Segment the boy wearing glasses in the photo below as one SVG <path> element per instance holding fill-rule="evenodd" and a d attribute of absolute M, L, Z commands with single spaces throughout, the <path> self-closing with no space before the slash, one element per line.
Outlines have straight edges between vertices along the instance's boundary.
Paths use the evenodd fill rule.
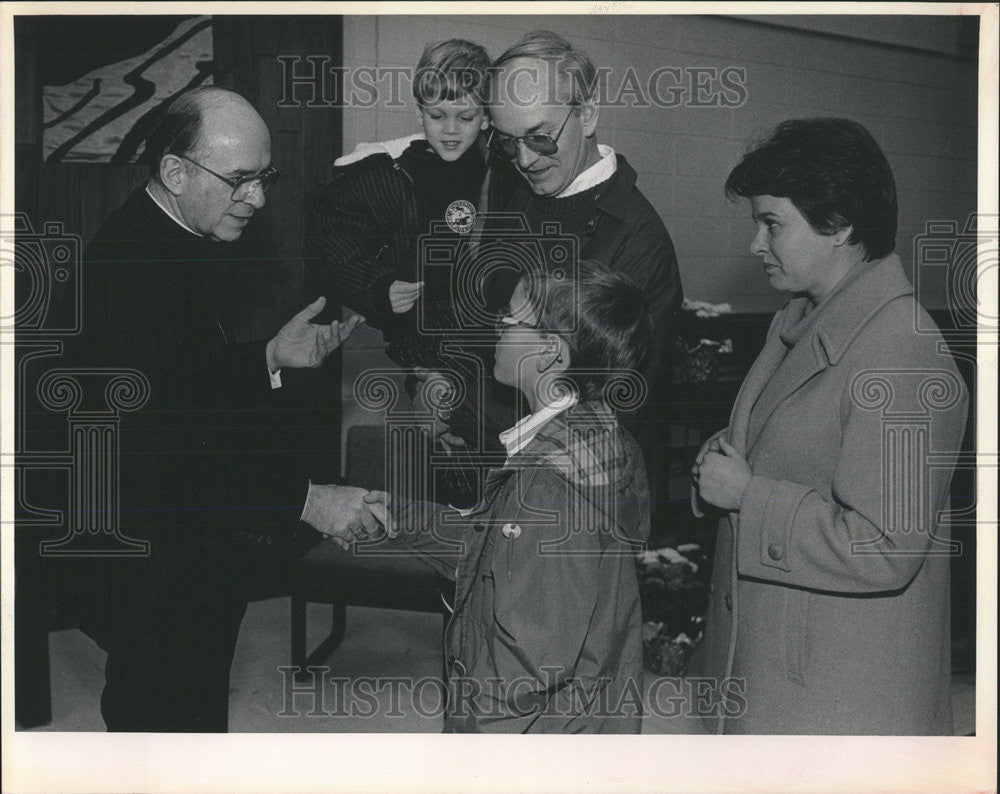
<path fill-rule="evenodd" d="M 387 493 L 374 491 L 365 497 L 376 517 L 404 544 L 446 577 L 456 580 L 454 611 L 445 633 L 450 695 L 444 730 L 451 732 L 639 733 L 643 694 L 640 604 L 633 556 L 649 534 L 649 493 L 641 454 L 632 436 L 618 424 L 609 402 L 619 378 L 639 367 L 650 345 L 650 318 L 641 292 L 625 278 L 594 262 L 583 262 L 577 279 L 535 271 L 518 282 L 501 322 L 494 369 L 496 380 L 520 390 L 532 413 L 499 436 L 508 456 L 503 466 L 489 471 L 482 499 L 471 510 L 422 505 L 393 505 L 390 519 Z"/>
<path fill-rule="evenodd" d="M 661 467 L 659 460 L 666 436 L 665 411 L 655 405 L 666 398 L 667 352 L 675 319 L 682 302 L 682 287 L 673 244 L 660 216 L 638 187 L 636 171 L 622 154 L 597 141 L 600 114 L 597 71 L 589 56 L 552 31 L 533 31 L 503 53 L 494 63 L 490 84 L 491 148 L 499 162 L 491 171 L 490 209 L 519 216 L 531 234 L 542 235 L 546 228 L 558 228 L 559 234 L 577 239 L 580 259 L 593 259 L 630 278 L 648 300 L 655 342 L 643 371 L 648 394 L 644 405 L 625 419 L 641 442 L 654 486 Z M 492 280 L 488 293 L 491 305 L 502 306 L 513 290 L 513 278 L 502 274 Z M 487 219 L 484 240 L 497 234 L 491 219 Z M 559 267 L 559 262 L 547 262 L 547 267 Z"/>

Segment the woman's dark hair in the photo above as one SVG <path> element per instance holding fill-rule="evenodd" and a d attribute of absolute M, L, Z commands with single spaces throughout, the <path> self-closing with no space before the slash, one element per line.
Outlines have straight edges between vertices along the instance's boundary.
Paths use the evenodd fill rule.
<path fill-rule="evenodd" d="M 840 118 L 787 119 L 776 127 L 765 140 L 748 151 L 729 175 L 725 188 L 730 199 L 767 195 L 789 199 L 817 233 L 830 235 L 849 225 L 853 230 L 848 242 L 862 245 L 867 261 L 884 257 L 894 250 L 897 227 L 897 201 L 894 177 L 886 157 L 870 133 L 858 123 Z"/>
<path fill-rule="evenodd" d="M 610 271 L 598 261 L 584 260 L 579 263 L 578 274 L 574 280 L 561 272 L 532 271 L 525 278 L 528 300 L 535 312 L 539 328 L 558 334 L 565 339 L 570 349 L 571 360 L 566 375 L 574 381 L 585 399 L 597 396 L 608 378 L 625 371 L 638 371 L 642 366 L 652 341 L 652 322 L 647 302 L 641 290 L 624 275 Z"/>

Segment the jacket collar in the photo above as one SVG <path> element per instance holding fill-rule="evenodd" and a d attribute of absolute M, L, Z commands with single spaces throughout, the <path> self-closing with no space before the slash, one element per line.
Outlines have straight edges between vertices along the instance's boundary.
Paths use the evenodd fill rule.
<path fill-rule="evenodd" d="M 599 487 L 613 485 L 631 476 L 631 464 L 623 447 L 615 414 L 599 399 L 576 404 L 561 412 L 544 424 L 526 446 L 508 460 L 505 469 L 534 468 L 544 461 L 562 473 L 564 477 L 576 486 Z M 614 442 L 608 447 L 606 432 Z M 603 432 L 579 432 L 584 429 L 591 431 L 598 429 Z"/>
<path fill-rule="evenodd" d="M 163 206 L 158 203 L 143 185 L 136 188 L 129 197 L 128 202 L 140 216 L 146 225 L 144 232 L 153 239 L 211 245 L 216 245 L 210 238 L 195 233 L 182 224 L 165 210 Z M 229 242 L 219 246 L 220 252 L 232 250 Z"/>
<path fill-rule="evenodd" d="M 790 318 L 801 317 L 804 298 L 794 298 L 776 318 L 764 348 L 750 371 L 734 405 L 731 421 L 731 443 L 742 452 L 753 447 L 767 421 L 779 405 L 816 374 L 828 367 L 838 363 L 852 342 L 875 314 L 889 302 L 901 296 L 912 294 L 912 288 L 903 272 L 899 257 L 893 254 L 884 259 L 873 262 L 829 301 L 826 306 L 820 306 L 813 325 L 789 351 L 780 333 Z"/>
<path fill-rule="evenodd" d="M 613 149 L 605 144 L 597 144 L 598 161 L 581 172 L 576 177 L 556 198 L 565 198 L 588 190 L 606 182 L 613 176 L 617 169 L 617 158 Z"/>
<path fill-rule="evenodd" d="M 618 426 L 614 413 L 599 401 L 586 401 L 569 407 L 550 419 L 538 429 L 531 441 L 510 457 L 502 467 L 488 469 L 486 474 L 482 499 L 467 515 L 475 515 L 485 512 L 502 484 L 516 471 L 537 468 L 543 461 L 564 475 L 567 480 L 579 486 L 603 487 L 628 480 L 632 475 L 631 464 L 622 446 L 622 440 L 615 432 Z M 590 435 L 573 433 L 573 428 L 600 427 L 612 433 L 615 443 L 611 456 L 600 440 L 595 444 Z"/>
<path fill-rule="evenodd" d="M 196 237 L 203 237 L 189 227 L 181 218 L 174 214 L 171 208 L 159 200 L 153 192 L 150 184 L 148 183 L 145 188 L 145 193 L 154 204 L 170 219 L 188 233 Z"/>
<path fill-rule="evenodd" d="M 508 459 L 519 452 L 530 443 L 543 426 L 563 411 L 569 408 L 578 402 L 576 394 L 564 394 L 550 405 L 544 405 L 537 411 L 519 420 L 515 425 L 499 434 L 499 438 L 507 453 Z"/>
<path fill-rule="evenodd" d="M 636 172 L 622 155 L 616 152 L 617 164 L 615 172 L 608 180 L 608 190 L 600 192 L 596 205 L 598 210 L 620 221 L 625 220 L 628 197 L 634 188 L 637 180 Z M 521 174 L 511 165 L 519 182 L 508 211 L 512 212 L 523 211 L 533 194 L 527 182 Z M 561 200 L 555 197 L 554 201 Z"/>
<path fill-rule="evenodd" d="M 885 258 L 868 264 L 867 269 L 842 291 L 834 296 L 824 312 L 817 318 L 815 336 L 829 363 L 837 364 L 851 343 L 875 314 L 887 303 L 899 297 L 913 294 L 913 289 L 903 270 L 899 257 L 894 253 Z"/>
<path fill-rule="evenodd" d="M 638 175 L 622 154 L 616 153 L 617 165 L 615 174 L 610 178 L 610 185 L 607 191 L 601 193 L 596 203 L 597 208 L 602 212 L 619 220 L 625 220 L 625 210 L 629 194 L 634 189 Z"/>
<path fill-rule="evenodd" d="M 335 167 L 342 167 L 359 162 L 373 155 L 385 155 L 397 161 L 414 141 L 426 139 L 424 135 L 420 133 L 411 135 L 383 142 L 360 142 L 351 153 L 337 158 L 334 162 Z"/>

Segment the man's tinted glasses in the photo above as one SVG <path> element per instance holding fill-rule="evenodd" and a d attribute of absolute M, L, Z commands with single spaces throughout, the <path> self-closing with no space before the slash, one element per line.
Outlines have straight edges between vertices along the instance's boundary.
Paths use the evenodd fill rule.
<path fill-rule="evenodd" d="M 492 129 L 489 144 L 493 151 L 509 159 L 514 159 L 518 156 L 519 143 L 523 143 L 527 149 L 542 155 L 552 155 L 558 151 L 558 141 L 570 117 L 575 109 L 575 105 L 570 110 L 554 138 L 546 134 L 531 134 L 517 137 L 509 136 Z"/>

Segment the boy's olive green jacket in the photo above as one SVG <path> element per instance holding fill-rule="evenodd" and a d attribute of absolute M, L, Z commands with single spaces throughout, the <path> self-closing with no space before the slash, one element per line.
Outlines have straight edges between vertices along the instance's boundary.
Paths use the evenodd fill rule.
<path fill-rule="evenodd" d="M 456 584 L 454 611 L 444 636 L 450 695 L 444 726 L 447 732 L 639 733 L 641 722 L 643 679 L 640 604 L 634 559 L 649 534 L 649 494 L 639 446 L 601 401 L 578 404 L 549 421 L 522 451 L 487 475 L 484 497 L 465 517 L 453 509 L 431 504 L 399 513 L 401 526 L 418 527 L 401 533 L 400 539 Z"/>

